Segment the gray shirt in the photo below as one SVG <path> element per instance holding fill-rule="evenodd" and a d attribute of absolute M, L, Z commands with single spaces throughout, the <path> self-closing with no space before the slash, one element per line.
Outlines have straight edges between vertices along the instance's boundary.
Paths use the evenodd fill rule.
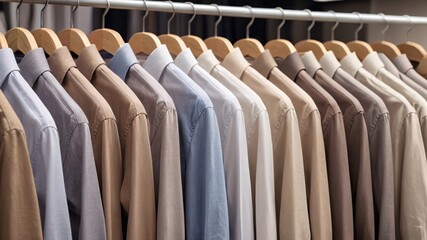
<path fill-rule="evenodd" d="M 51 115 L 40 99 L 34 92 L 22 76 L 11 49 L 0 49 L 0 87 L 9 102 L 20 119 L 25 131 L 32 168 L 35 181 L 39 205 L 44 239 L 71 239 L 70 217 L 68 210 L 66 195 L 65 191 L 58 130 L 54 121 Z"/>
<path fill-rule="evenodd" d="M 26 53 L 19 65 L 23 76 L 48 109 L 56 123 L 59 134 L 65 186 L 70 216 L 73 239 L 106 239 L 104 216 L 96 171 L 88 120 L 81 109 L 60 84 L 52 74 L 44 54 L 43 49 L 39 48 Z"/>
<path fill-rule="evenodd" d="M 407 76 L 412 80 L 425 89 L 427 89 L 427 80 L 416 71 L 413 67 L 409 59 L 407 58 L 406 54 L 402 54 L 394 59 L 392 59 L 392 61 L 400 72 L 404 73 Z"/>

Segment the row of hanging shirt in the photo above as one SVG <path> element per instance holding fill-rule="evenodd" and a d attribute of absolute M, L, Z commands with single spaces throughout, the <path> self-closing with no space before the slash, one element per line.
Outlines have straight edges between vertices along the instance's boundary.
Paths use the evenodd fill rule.
<path fill-rule="evenodd" d="M 144 32 L 135 34 L 126 45 L 118 33 L 109 29 L 96 30 L 87 38 L 79 29 L 67 29 L 57 35 L 47 28 L 30 31 L 16 27 L 6 34 L 6 39 L 0 38 L 0 55 L 2 127 L 4 133 L 1 176 L 5 185 L 0 196 L 2 216 L 7 218 L 0 227 L 0 237 L 7 239 L 155 239 L 204 239 L 214 237 L 224 239 L 422 239 L 426 230 L 427 172 L 425 147 L 427 132 L 425 121 L 427 114 L 427 81 L 416 72 L 405 55 L 388 51 L 391 43 L 373 44 L 374 48 L 387 54 L 376 54 L 368 43 L 355 41 L 346 45 L 336 41 L 323 44 L 313 40 L 302 41 L 294 46 L 286 40 L 273 40 L 266 44 L 267 51 L 256 39 L 243 39 L 232 45 L 226 38 L 212 37 L 204 42 L 195 36 L 180 37 L 170 34 L 159 36 Z M 70 51 L 78 57 L 74 60 Z"/>

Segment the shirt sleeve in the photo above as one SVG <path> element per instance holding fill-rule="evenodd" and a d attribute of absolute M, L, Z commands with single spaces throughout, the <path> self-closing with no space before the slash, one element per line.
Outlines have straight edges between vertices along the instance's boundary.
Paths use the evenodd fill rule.
<path fill-rule="evenodd" d="M 199 239 L 229 239 L 229 226 L 227 201 L 222 153 L 219 130 L 215 113 L 212 108 L 207 108 L 200 115 L 194 129 L 189 149 L 187 162 L 185 168 L 185 197 L 186 219 L 186 235 L 188 240 Z"/>
<path fill-rule="evenodd" d="M 18 130 L 13 130 L 4 133 L 0 140 L 0 232 L 0 239 L 16 240 L 25 239 L 34 239 L 39 240 L 43 239 L 40 215 L 36 191 L 24 133 Z"/>
<path fill-rule="evenodd" d="M 403 149 L 403 162 L 395 164 L 396 169 L 400 169 L 400 171 L 395 171 L 395 178 L 402 180 L 396 183 L 400 192 L 397 193 L 397 197 L 400 198 L 400 209 L 398 213 L 399 219 L 400 235 L 402 239 L 423 239 L 427 234 L 427 163 L 425 155 L 425 150 L 422 143 L 423 142 L 419 125 L 417 114 L 409 114 L 405 119 L 400 133 L 404 142 L 398 144 Z"/>
<path fill-rule="evenodd" d="M 46 127 L 41 133 L 34 149 L 34 159 L 32 159 L 32 164 L 38 196 L 43 228 L 44 239 L 71 239 L 71 227 L 65 188 L 60 148 L 59 137 L 57 129 L 52 127 Z"/>
<path fill-rule="evenodd" d="M 153 170 L 151 151 L 148 132 L 148 122 L 145 114 L 138 114 L 132 121 L 128 130 L 126 138 L 126 146 L 123 165 L 124 169 L 124 177 L 121 192 L 121 199 L 122 205 L 128 216 L 127 231 L 127 239 L 156 239 L 156 213 Z"/>
<path fill-rule="evenodd" d="M 99 186 L 97 176 L 93 151 L 89 128 L 87 124 L 82 123 L 77 125 L 70 139 L 70 145 L 63 162 L 64 171 L 65 185 L 69 207 L 73 236 L 79 236 L 79 239 L 91 239 L 95 238 L 102 239 L 106 239 L 106 233 L 104 216 Z"/>
<path fill-rule="evenodd" d="M 276 179 L 275 183 L 276 193 L 276 208 L 280 207 L 278 215 L 279 225 L 280 239 L 287 239 L 288 236 L 292 239 L 310 239 L 310 228 L 307 203 L 306 198 L 304 171 L 304 165 L 301 144 L 300 134 L 297 117 L 294 110 L 290 109 L 286 113 L 281 127 L 274 144 L 275 159 L 274 166 Z"/>
<path fill-rule="evenodd" d="M 122 160 L 118 130 L 116 121 L 110 118 L 108 119 L 104 119 L 97 129 L 93 142 L 94 157 L 97 169 L 99 183 L 102 196 L 103 205 L 106 227 L 107 239 L 121 240 L 123 236 L 122 229 L 122 214 L 120 198 L 120 191 L 122 179 Z"/>
<path fill-rule="evenodd" d="M 228 206 L 230 225 L 230 239 L 254 239 L 254 232 L 251 185 L 250 180 L 248 154 L 245 125 L 243 113 L 240 109 L 233 113 L 228 126 L 227 135 L 223 144 L 224 158 L 224 168 L 227 187 Z"/>
<path fill-rule="evenodd" d="M 375 239 L 375 232 L 374 209 L 371 172 L 371 167 L 369 145 L 367 129 L 366 123 L 364 119 L 364 114 L 360 113 L 355 116 L 355 117 L 347 138 L 349 166 L 353 195 L 354 233 L 355 239 Z"/>
<path fill-rule="evenodd" d="M 185 239 L 185 225 L 183 196 L 181 180 L 181 171 L 178 120 L 177 114 L 175 110 L 169 108 L 165 113 L 161 120 L 160 124 L 153 138 L 151 146 L 153 157 L 153 168 L 155 179 L 155 187 L 158 201 L 157 208 L 157 239 L 161 240 L 174 239 Z"/>

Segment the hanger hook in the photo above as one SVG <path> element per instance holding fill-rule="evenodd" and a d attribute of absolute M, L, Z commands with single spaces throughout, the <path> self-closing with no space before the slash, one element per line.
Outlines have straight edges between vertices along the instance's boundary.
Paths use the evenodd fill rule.
<path fill-rule="evenodd" d="M 328 12 L 332 13 L 334 17 L 336 20 L 336 21 L 332 28 L 331 29 L 331 40 L 334 40 L 334 35 L 335 31 L 339 24 L 338 18 L 336 14 L 333 10 L 329 10 Z"/>
<path fill-rule="evenodd" d="M 252 7 L 247 5 L 244 6 L 244 7 L 249 9 L 251 15 L 251 19 L 249 23 L 247 24 L 246 29 L 246 38 L 249 38 L 250 27 L 252 26 L 255 19 L 255 18 L 253 14 Z"/>
<path fill-rule="evenodd" d="M 409 28 L 406 32 L 406 41 L 410 40 L 409 39 L 409 34 L 412 30 L 413 29 L 413 25 L 412 18 L 408 15 L 402 15 L 406 17 L 407 17 L 410 23 L 410 27 Z"/>
<path fill-rule="evenodd" d="M 191 18 L 189 19 L 188 24 L 188 35 L 191 35 L 191 24 L 195 18 L 196 16 L 196 9 L 193 3 L 191 2 L 184 2 L 186 3 L 190 5 L 191 5 L 191 6 L 193 9 L 193 14 Z"/>
<path fill-rule="evenodd" d="M 19 4 L 17 6 L 16 10 L 16 14 L 17 26 L 20 27 L 20 8 L 23 2 L 23 0 L 20 0 Z"/>
<path fill-rule="evenodd" d="M 111 1 L 107 0 L 107 7 L 104 11 L 103 15 L 102 16 L 102 28 L 105 28 L 105 20 L 106 16 L 109 11 L 110 7 L 110 2 Z"/>
<path fill-rule="evenodd" d="M 41 10 L 40 15 L 41 13 L 40 18 L 40 28 L 43 28 L 44 26 L 44 12 L 46 8 L 49 3 L 49 0 L 46 0 L 45 4 Z"/>
<path fill-rule="evenodd" d="M 148 18 L 149 10 L 147 4 L 145 0 L 143 0 L 143 3 L 145 7 L 146 11 L 143 17 L 142 24 L 142 32 L 145 32 L 145 23 L 147 16 Z"/>
<path fill-rule="evenodd" d="M 311 10 L 307 9 L 304 9 L 304 11 L 306 11 L 309 15 L 312 20 L 312 21 L 308 28 L 307 29 L 307 38 L 310 39 L 311 39 L 311 31 L 315 24 L 315 21 L 312 15 L 312 14 Z"/>
<path fill-rule="evenodd" d="M 219 17 L 215 23 L 214 32 L 214 36 L 217 37 L 217 32 L 219 23 L 222 21 L 222 13 L 218 5 L 216 4 L 210 4 L 213 6 L 218 10 Z"/>
<path fill-rule="evenodd" d="M 70 21 L 70 28 L 74 28 L 74 15 L 76 11 L 79 7 L 79 0 L 77 0 L 77 5 L 75 7 L 71 6 Z"/>
<path fill-rule="evenodd" d="M 175 8 L 175 7 L 172 1 L 167 1 L 171 4 L 173 12 L 167 23 L 167 34 L 170 34 L 170 24 L 176 13 Z"/>
<path fill-rule="evenodd" d="M 359 27 L 356 29 L 355 33 L 354 37 L 355 35 L 355 40 L 358 40 L 358 35 L 360 31 L 363 27 L 364 23 L 363 24 L 362 19 L 359 12 L 352 12 L 352 14 L 357 14 L 358 18 L 359 16 L 360 23 Z"/>
<path fill-rule="evenodd" d="M 276 9 L 280 10 L 282 14 L 282 18 L 283 16 L 281 23 L 278 25 L 277 30 L 277 39 L 280 39 L 281 37 L 281 29 L 284 25 L 286 21 L 285 16 L 285 11 L 280 7 L 276 7 Z"/>
<path fill-rule="evenodd" d="M 385 15 L 383 13 L 379 13 L 379 14 L 383 19 L 386 26 L 385 27 L 381 32 L 382 36 L 382 40 L 385 41 L 385 34 L 389 27 L 389 25 Z"/>

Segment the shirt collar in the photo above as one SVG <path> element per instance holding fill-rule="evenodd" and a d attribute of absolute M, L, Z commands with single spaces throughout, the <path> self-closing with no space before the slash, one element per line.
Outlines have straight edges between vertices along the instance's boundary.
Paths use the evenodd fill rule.
<path fill-rule="evenodd" d="M 93 75 L 97 68 L 102 65 L 105 65 L 105 63 L 94 44 L 83 49 L 79 57 L 76 62 L 76 64 L 78 68 L 81 72 L 87 79 L 92 80 Z"/>
<path fill-rule="evenodd" d="M 16 62 L 13 52 L 10 48 L 6 48 L 4 49 L 0 49 L 0 86 L 2 85 L 8 75 L 13 71 L 19 71 L 19 68 Z"/>
<path fill-rule="evenodd" d="M 179 67 L 184 73 L 188 75 L 190 71 L 194 66 L 198 64 L 197 60 L 196 59 L 189 48 L 185 48 L 175 59 L 175 65 Z"/>
<path fill-rule="evenodd" d="M 128 72 L 132 65 L 139 63 L 132 49 L 128 43 L 127 43 L 123 45 L 123 46 L 119 48 L 111 59 L 107 66 L 122 79 L 125 80 Z"/>
<path fill-rule="evenodd" d="M 411 69 L 413 69 L 413 67 L 411 63 L 406 54 L 401 54 L 392 60 L 395 65 L 401 72 L 405 73 L 409 71 Z"/>
<path fill-rule="evenodd" d="M 315 75 L 318 70 L 322 68 L 320 64 L 312 51 L 307 51 L 302 57 L 301 55 L 301 60 L 305 66 L 306 68 L 307 73 L 312 77 Z"/>
<path fill-rule="evenodd" d="M 44 53 L 44 50 L 41 48 L 37 48 L 25 54 L 19 65 L 19 66 L 21 70 L 21 74 L 31 87 L 33 87 L 38 78 L 45 72 L 50 71 L 50 69 Z"/>
<path fill-rule="evenodd" d="M 323 56 L 319 61 L 324 71 L 328 76 L 332 77 L 338 69 L 339 67 L 340 69 L 341 65 L 333 53 L 334 52 L 329 51 L 328 52 L 323 55 Z"/>
<path fill-rule="evenodd" d="M 154 78 L 158 80 L 162 74 L 167 65 L 174 62 L 173 61 L 172 57 L 170 54 L 166 46 L 167 45 L 162 44 L 161 46 L 157 48 L 151 53 L 143 64 L 144 69 L 146 69 Z"/>
<path fill-rule="evenodd" d="M 213 68 L 219 64 L 220 64 L 219 60 L 215 57 L 214 53 L 209 48 L 209 50 L 202 53 L 198 58 L 199 65 L 204 68 L 208 73 L 212 72 Z"/>
<path fill-rule="evenodd" d="M 291 79 L 295 81 L 296 78 L 300 71 L 302 71 L 306 69 L 298 53 L 299 52 L 294 52 L 289 55 L 289 56 L 282 60 L 277 61 L 279 70 L 280 70 Z"/>
<path fill-rule="evenodd" d="M 387 70 L 388 71 L 392 73 L 393 75 L 398 76 L 400 75 L 399 71 L 396 67 L 384 53 L 378 53 L 378 55 L 384 65 Z"/>
<path fill-rule="evenodd" d="M 241 52 L 242 51 L 238 48 L 234 48 L 224 59 L 221 65 L 230 71 L 234 75 L 239 78 L 241 77 L 246 68 L 250 66 L 250 64 L 245 58 Z"/>
<path fill-rule="evenodd" d="M 374 75 L 378 75 L 377 74 L 381 68 L 385 68 L 385 67 L 378 55 L 378 53 L 374 51 L 374 52 L 369 53 L 362 62 L 364 68 L 369 72 Z"/>
<path fill-rule="evenodd" d="M 357 56 L 353 51 L 352 53 L 344 57 L 341 61 L 342 68 L 352 76 L 355 76 L 359 70 L 360 69 L 364 66 L 363 65 L 360 61 Z"/>
<path fill-rule="evenodd" d="M 74 60 L 67 47 L 64 46 L 59 48 L 53 52 L 47 60 L 51 69 L 52 73 L 61 84 L 70 68 L 76 67 Z"/>
<path fill-rule="evenodd" d="M 268 77 L 273 69 L 278 66 L 271 54 L 268 48 L 262 53 L 252 62 L 252 67 L 254 68 L 265 77 L 268 78 Z"/>

